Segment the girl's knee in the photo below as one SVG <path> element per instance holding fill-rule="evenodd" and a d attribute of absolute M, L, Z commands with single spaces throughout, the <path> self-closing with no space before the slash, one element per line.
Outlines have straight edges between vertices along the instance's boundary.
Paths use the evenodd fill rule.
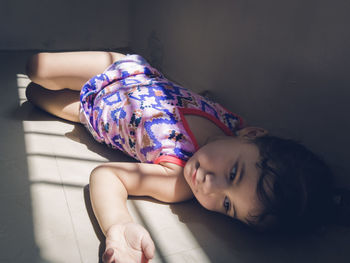
<path fill-rule="evenodd" d="M 29 78 L 34 82 L 36 82 L 39 80 L 43 79 L 48 78 L 47 69 L 47 59 L 48 53 L 39 53 L 30 57 L 26 65 L 26 73 Z"/>
<path fill-rule="evenodd" d="M 32 56 L 28 59 L 26 66 L 26 73 L 28 77 L 32 80 L 34 79 L 37 74 L 38 65 L 39 55 L 40 54 L 36 54 Z"/>

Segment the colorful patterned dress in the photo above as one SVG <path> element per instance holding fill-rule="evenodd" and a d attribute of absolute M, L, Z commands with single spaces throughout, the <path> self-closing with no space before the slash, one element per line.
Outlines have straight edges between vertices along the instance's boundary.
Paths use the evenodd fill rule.
<path fill-rule="evenodd" d="M 158 71 L 152 67 L 141 57 L 137 55 L 128 55 L 124 58 L 114 63 L 105 70 L 105 72 L 90 79 L 82 88 L 80 98 L 81 103 L 80 120 L 87 128 L 96 140 L 124 152 L 142 162 L 151 163 L 169 162 L 184 166 L 186 162 L 198 148 L 197 143 L 183 115 L 188 114 L 199 115 L 212 121 L 228 135 L 234 135 L 234 132 L 242 127 L 243 121 L 240 117 L 230 112 L 218 104 L 168 80 Z"/>

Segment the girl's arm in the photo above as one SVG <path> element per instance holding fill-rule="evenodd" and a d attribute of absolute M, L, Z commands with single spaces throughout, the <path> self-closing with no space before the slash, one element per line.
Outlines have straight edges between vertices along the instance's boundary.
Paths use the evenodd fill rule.
<path fill-rule="evenodd" d="M 106 263 L 118 258 L 122 262 L 131 255 L 135 262 L 141 261 L 142 255 L 149 259 L 153 257 L 154 245 L 147 231 L 142 227 L 134 223 L 127 208 L 126 203 L 128 195 L 150 196 L 162 201 L 169 202 L 177 202 L 186 200 L 192 198 L 192 193 L 183 176 L 183 168 L 174 164 L 166 163 L 162 165 L 155 164 L 135 163 L 109 163 L 96 167 L 91 174 L 90 179 L 90 191 L 92 206 L 97 219 L 102 230 L 106 237 L 106 251 L 104 257 Z"/>

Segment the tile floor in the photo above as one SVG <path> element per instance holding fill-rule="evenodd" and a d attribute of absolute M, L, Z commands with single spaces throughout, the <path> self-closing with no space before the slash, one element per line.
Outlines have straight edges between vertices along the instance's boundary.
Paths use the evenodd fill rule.
<path fill-rule="evenodd" d="M 31 52 L 0 52 L 0 76 L 1 80 L 0 111 L 0 174 L 1 178 L 0 195 L 1 214 L 0 219 L 0 263 L 18 262 L 61 262 L 65 263 L 90 262 L 99 262 L 100 240 L 102 236 L 92 215 L 87 193 L 88 176 L 91 170 L 101 162 L 130 160 L 125 156 L 93 141 L 83 127 L 60 120 L 37 109 L 27 102 L 24 93 L 28 80 L 24 73 L 24 65 Z M 324 233 L 295 238 L 266 236 L 254 234 L 223 216 L 207 212 L 194 201 L 172 205 L 163 204 L 153 200 L 132 198 L 127 202 L 134 218 L 149 230 L 157 246 L 156 258 L 152 262 L 176 263 L 189 262 L 238 262 L 350 262 L 350 228 L 330 227 Z"/>

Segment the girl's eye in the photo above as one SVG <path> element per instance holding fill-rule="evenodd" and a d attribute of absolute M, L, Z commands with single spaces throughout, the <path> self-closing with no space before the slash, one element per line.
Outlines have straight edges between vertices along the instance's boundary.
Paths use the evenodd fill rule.
<path fill-rule="evenodd" d="M 225 197 L 223 205 L 226 213 L 229 211 L 230 207 L 230 200 L 226 197 Z"/>
<path fill-rule="evenodd" d="M 233 167 L 232 171 L 231 169 L 230 178 L 229 176 L 230 181 L 233 181 L 235 179 L 237 171 L 237 167 L 235 167 L 237 166 Z"/>

